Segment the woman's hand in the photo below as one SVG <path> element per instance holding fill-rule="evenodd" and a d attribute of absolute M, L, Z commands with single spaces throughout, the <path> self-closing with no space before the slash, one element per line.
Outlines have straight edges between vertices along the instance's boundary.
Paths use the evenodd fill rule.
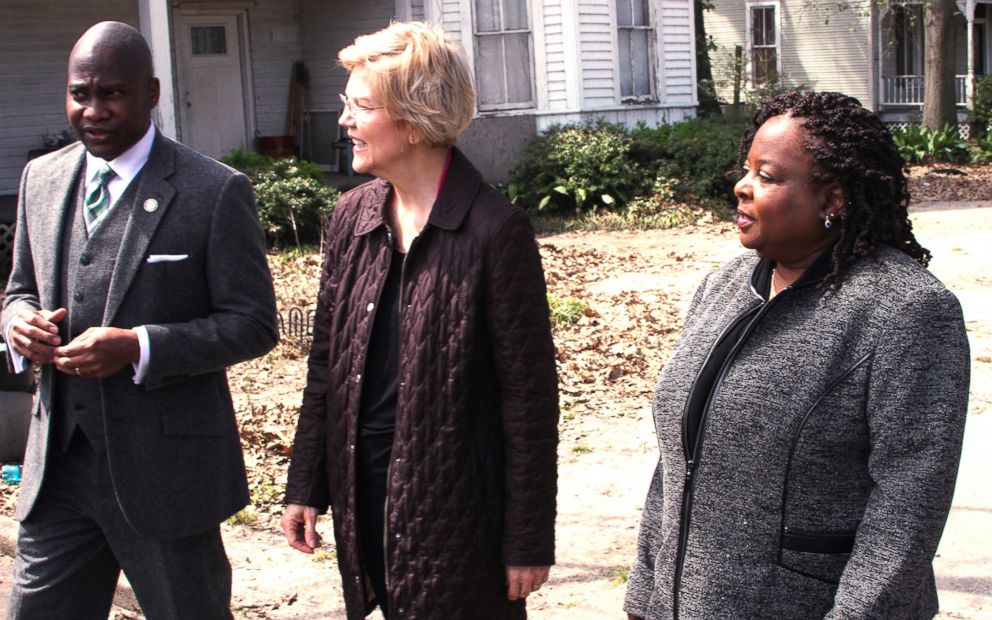
<path fill-rule="evenodd" d="M 512 601 L 520 599 L 524 599 L 531 593 L 539 589 L 543 583 L 547 581 L 550 570 L 550 566 L 506 566 L 508 600 Z"/>
<path fill-rule="evenodd" d="M 310 554 L 320 545 L 322 540 L 316 529 L 316 523 L 318 515 L 317 508 L 295 504 L 289 504 L 283 513 L 280 522 L 285 537 L 290 546 L 302 552 Z"/>

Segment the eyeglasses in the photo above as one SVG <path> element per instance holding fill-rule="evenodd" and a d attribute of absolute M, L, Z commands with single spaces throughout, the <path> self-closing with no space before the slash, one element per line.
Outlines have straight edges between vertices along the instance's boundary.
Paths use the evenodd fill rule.
<path fill-rule="evenodd" d="M 385 108 L 382 106 L 368 106 L 360 104 L 350 100 L 345 94 L 339 92 L 339 98 L 343 106 L 343 111 L 349 111 L 353 114 L 360 112 L 368 112 Z"/>

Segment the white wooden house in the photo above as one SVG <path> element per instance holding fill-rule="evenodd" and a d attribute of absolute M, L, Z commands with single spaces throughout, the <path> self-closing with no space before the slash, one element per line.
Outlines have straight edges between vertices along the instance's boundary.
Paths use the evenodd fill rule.
<path fill-rule="evenodd" d="M 852 0 L 848 2 L 812 2 L 808 0 L 713 0 L 713 8 L 704 14 L 705 29 L 715 45 L 710 55 L 721 101 L 732 101 L 735 58 L 739 58 L 745 80 L 741 90 L 777 81 L 784 86 L 804 86 L 818 90 L 835 90 L 857 97 L 862 103 L 891 123 L 909 122 L 918 116 L 923 104 L 924 58 L 923 6 L 921 0 Z M 975 79 L 992 72 L 991 0 L 958 0 L 954 23 L 957 104 L 962 121 L 970 104 Z"/>
<path fill-rule="evenodd" d="M 490 181 L 502 181 L 528 139 L 550 125 L 600 118 L 627 124 L 674 122 L 693 115 L 696 103 L 692 0 L 211 0 L 1 0 L 0 11 L 0 195 L 11 201 L 17 190 L 19 174 L 30 154 L 44 147 L 44 139 L 69 129 L 64 112 L 65 65 L 72 43 L 89 25 L 102 20 L 120 20 L 138 27 L 149 41 L 163 90 L 155 121 L 164 133 L 216 158 L 235 148 L 250 148 L 261 138 L 297 133 L 303 155 L 320 163 L 335 164 L 336 120 L 347 75 L 336 63 L 336 53 L 358 35 L 382 28 L 392 19 L 422 19 L 437 22 L 464 44 L 476 76 L 479 98 L 477 117 L 459 143 Z M 303 114 L 290 114 L 293 65 L 302 60 L 309 77 L 302 99 Z"/>

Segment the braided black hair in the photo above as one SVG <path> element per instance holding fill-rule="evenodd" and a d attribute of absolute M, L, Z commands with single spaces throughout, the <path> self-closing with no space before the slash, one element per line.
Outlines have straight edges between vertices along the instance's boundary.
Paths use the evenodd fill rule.
<path fill-rule="evenodd" d="M 931 253 L 916 241 L 908 215 L 909 193 L 905 171 L 906 165 L 888 129 L 877 115 L 863 107 L 856 98 L 834 92 L 796 91 L 780 95 L 761 104 L 755 113 L 752 126 L 746 133 L 740 145 L 739 160 L 743 164 L 759 127 L 771 117 L 788 115 L 798 120 L 805 133 L 804 147 L 814 160 L 814 181 L 821 183 L 837 182 L 842 186 L 845 200 L 840 219 L 840 236 L 833 249 L 833 271 L 823 280 L 822 287 L 834 289 L 839 287 L 846 271 L 858 258 L 868 256 L 879 245 L 886 244 L 901 250 L 924 266 L 928 265 Z"/>

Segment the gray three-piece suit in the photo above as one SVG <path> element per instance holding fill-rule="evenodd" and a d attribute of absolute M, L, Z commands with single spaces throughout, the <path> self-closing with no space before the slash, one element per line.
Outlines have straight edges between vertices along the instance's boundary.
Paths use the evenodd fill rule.
<path fill-rule="evenodd" d="M 93 326 L 146 327 L 151 351 L 145 378 L 135 385 L 132 365 L 103 380 L 65 375 L 50 365 L 43 366 L 25 456 L 24 479 L 16 515 L 22 526 L 10 617 L 87 617 L 86 606 L 101 607 L 114 571 L 93 571 L 86 566 L 122 565 L 149 617 L 215 617 L 228 612 L 183 610 L 175 591 L 190 591 L 189 598 L 213 596 L 225 608 L 230 590 L 230 569 L 223 555 L 217 524 L 249 502 L 245 470 L 226 373 L 227 366 L 264 354 L 277 342 L 274 295 L 250 184 L 243 175 L 157 134 L 148 161 L 101 224 L 87 235 L 82 214 L 84 147 L 78 143 L 33 161 L 24 170 L 20 189 L 14 262 L 1 319 L 5 327 L 19 307 L 70 311 L 59 326 L 63 343 Z M 37 590 L 48 591 L 47 600 L 35 595 Z"/>

